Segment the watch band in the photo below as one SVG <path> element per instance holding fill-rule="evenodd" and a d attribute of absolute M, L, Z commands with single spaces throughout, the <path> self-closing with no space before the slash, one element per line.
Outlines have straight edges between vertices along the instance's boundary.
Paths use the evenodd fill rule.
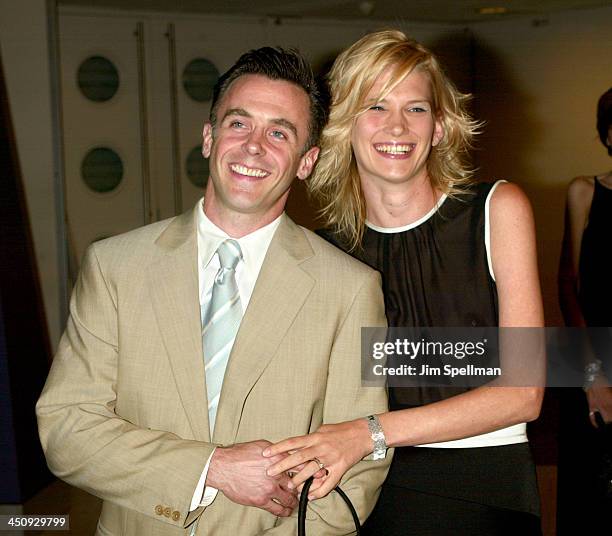
<path fill-rule="evenodd" d="M 368 415 L 366 418 L 373 443 L 373 447 L 372 460 L 385 459 L 387 450 L 386 439 L 382 427 L 378 418 L 376 415 Z"/>

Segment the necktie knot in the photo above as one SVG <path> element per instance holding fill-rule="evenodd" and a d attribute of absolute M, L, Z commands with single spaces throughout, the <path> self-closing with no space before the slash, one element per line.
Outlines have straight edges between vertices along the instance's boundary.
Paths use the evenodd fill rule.
<path fill-rule="evenodd" d="M 231 239 L 227 239 L 219 245 L 217 251 L 219 258 L 221 268 L 228 270 L 234 270 L 242 256 L 241 248 L 238 242 Z"/>

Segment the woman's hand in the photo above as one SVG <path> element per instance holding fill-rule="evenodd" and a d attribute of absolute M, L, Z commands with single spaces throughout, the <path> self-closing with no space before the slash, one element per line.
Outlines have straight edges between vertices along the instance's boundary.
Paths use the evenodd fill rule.
<path fill-rule="evenodd" d="M 599 412 L 605 423 L 609 423 L 612 422 L 612 388 L 608 382 L 604 377 L 598 376 L 591 387 L 587 390 L 586 394 L 589 408 L 589 417 L 591 422 L 594 427 L 598 427 L 595 418 L 595 412 Z"/>
<path fill-rule="evenodd" d="M 372 443 L 366 419 L 358 419 L 337 424 L 323 425 L 315 432 L 311 434 L 287 439 L 273 445 L 264 450 L 263 455 L 268 457 L 284 453 L 290 453 L 287 457 L 270 467 L 267 472 L 269 476 L 275 476 L 304 464 L 302 468 L 293 477 L 290 484 L 298 489 L 309 477 L 317 474 L 321 468 L 315 459 L 319 460 L 327 471 L 327 475 L 315 479 L 310 489 L 309 500 L 317 499 L 325 496 L 334 489 L 346 471 L 372 451 Z"/>

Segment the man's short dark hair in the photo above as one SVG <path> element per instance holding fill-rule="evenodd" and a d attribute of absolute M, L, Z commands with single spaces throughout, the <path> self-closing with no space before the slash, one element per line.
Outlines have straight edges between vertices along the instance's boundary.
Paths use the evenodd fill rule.
<path fill-rule="evenodd" d="M 309 135 L 305 151 L 318 144 L 321 131 L 327 119 L 327 112 L 326 99 L 314 76 L 309 62 L 296 50 L 292 49 L 288 50 L 278 47 L 262 47 L 243 54 L 233 66 L 219 78 L 214 88 L 210 114 L 210 122 L 215 128 L 217 119 L 216 115 L 218 106 L 223 96 L 233 82 L 240 77 L 246 75 L 261 75 L 273 80 L 278 80 L 290 82 L 303 89 L 309 98 L 310 108 Z"/>
<path fill-rule="evenodd" d="M 612 124 L 612 88 L 611 88 L 601 96 L 598 102 L 597 113 L 597 128 L 601 142 L 606 146 L 609 155 L 612 156 L 612 146 L 608 144 L 608 135 L 609 129 Z"/>

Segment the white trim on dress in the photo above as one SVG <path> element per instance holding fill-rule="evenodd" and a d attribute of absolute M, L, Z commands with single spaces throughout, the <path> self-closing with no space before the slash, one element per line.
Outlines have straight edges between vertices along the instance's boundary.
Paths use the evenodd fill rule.
<path fill-rule="evenodd" d="M 365 219 L 365 225 L 375 231 L 382 233 L 398 233 L 412 229 L 420 225 L 432 217 L 448 197 L 447 194 L 443 194 L 438 200 L 432 209 L 426 214 L 417 220 L 404 226 L 398 227 L 379 227 Z"/>
<path fill-rule="evenodd" d="M 484 236 L 488 267 L 491 278 L 496 281 L 493 268 L 491 252 L 490 241 L 490 217 L 489 219 L 490 202 L 492 195 L 499 184 L 509 182 L 505 180 L 499 180 L 495 182 L 487 196 L 485 203 L 485 238 Z"/>

